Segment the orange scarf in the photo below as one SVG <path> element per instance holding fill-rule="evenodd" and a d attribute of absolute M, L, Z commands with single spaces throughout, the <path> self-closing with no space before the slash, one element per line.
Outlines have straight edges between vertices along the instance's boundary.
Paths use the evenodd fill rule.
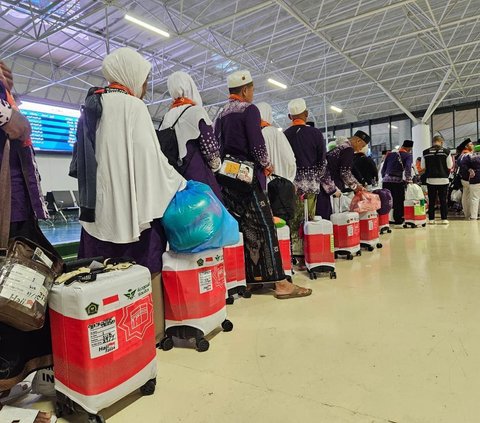
<path fill-rule="evenodd" d="M 188 98 L 184 97 L 181 97 L 174 100 L 170 108 L 172 109 L 180 106 L 187 105 L 191 105 L 193 106 L 197 104 L 192 100 Z"/>
<path fill-rule="evenodd" d="M 12 94 L 11 94 L 9 90 L 6 89 L 6 99 L 8 103 L 14 110 L 19 111 L 19 109 Z M 30 137 L 23 142 L 23 147 L 28 147 L 32 146 L 32 142 Z"/>
<path fill-rule="evenodd" d="M 465 148 L 462 152 L 462 154 L 466 154 L 470 153 L 470 150 L 466 149 Z"/>
<path fill-rule="evenodd" d="M 108 87 L 113 89 L 117 89 L 121 90 L 126 91 L 129 95 L 134 96 L 134 93 L 127 87 L 118 83 L 111 83 Z"/>
<path fill-rule="evenodd" d="M 230 99 L 228 100 L 234 100 L 242 102 L 245 102 L 245 99 L 243 97 L 236 94 L 230 94 L 228 98 Z"/>
<path fill-rule="evenodd" d="M 292 120 L 291 126 L 304 125 L 306 125 L 305 121 L 301 119 L 297 119 L 299 118 Z"/>
<path fill-rule="evenodd" d="M 264 128 L 270 126 L 272 125 L 268 122 L 264 120 L 261 120 L 261 128 Z"/>
<path fill-rule="evenodd" d="M 408 153 L 404 148 L 400 148 L 399 151 L 400 152 L 404 152 Z"/>

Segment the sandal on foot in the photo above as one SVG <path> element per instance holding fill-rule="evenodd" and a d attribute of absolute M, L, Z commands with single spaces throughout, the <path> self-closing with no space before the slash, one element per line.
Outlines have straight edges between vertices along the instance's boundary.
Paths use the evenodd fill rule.
<path fill-rule="evenodd" d="M 305 297 L 309 296 L 312 294 L 312 290 L 308 288 L 303 288 L 296 285 L 294 285 L 294 288 L 292 292 L 287 294 L 279 294 L 275 293 L 275 295 L 274 295 L 276 299 L 287 299 Z"/>

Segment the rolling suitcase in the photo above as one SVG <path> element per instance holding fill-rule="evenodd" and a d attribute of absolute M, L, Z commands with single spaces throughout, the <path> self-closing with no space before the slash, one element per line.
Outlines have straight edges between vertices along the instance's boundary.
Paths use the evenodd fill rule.
<path fill-rule="evenodd" d="M 403 227 L 406 228 L 410 227 L 412 228 L 421 227 L 425 227 L 427 219 L 426 215 L 426 211 L 425 200 L 405 200 L 404 205 L 404 222 Z"/>
<path fill-rule="evenodd" d="M 226 332 L 233 330 L 233 325 L 226 317 L 226 287 L 224 267 L 223 250 L 219 248 L 191 254 L 168 251 L 163 254 L 163 268 L 162 273 L 165 307 L 165 320 L 166 336 L 160 343 L 160 347 L 166 351 L 174 347 L 173 337 L 184 339 L 195 339 L 197 351 L 208 351 L 209 343 L 204 337 L 220 326 Z"/>
<path fill-rule="evenodd" d="M 278 240 L 282 261 L 283 269 L 287 279 L 291 280 L 293 272 L 292 271 L 291 241 L 290 236 L 290 230 L 287 224 L 285 226 L 276 229 L 277 233 Z"/>
<path fill-rule="evenodd" d="M 86 282 L 77 281 L 54 286 L 49 296 L 50 318 L 54 366 L 55 386 L 57 393 L 57 416 L 74 410 L 79 406 L 89 413 L 88 423 L 104 422 L 103 417 L 97 413 L 116 402 L 139 388 L 144 395 L 154 394 L 157 370 L 155 335 L 150 271 L 146 268 L 138 265 L 131 265 L 124 270 L 114 270 L 85 277 Z"/>
<path fill-rule="evenodd" d="M 240 241 L 236 245 L 224 247 L 223 249 L 226 284 L 228 296 L 226 302 L 228 304 L 234 304 L 234 295 L 237 294 L 245 298 L 251 298 L 251 292 L 246 290 L 246 279 L 245 266 L 244 249 L 243 234 L 240 232 Z"/>
<path fill-rule="evenodd" d="M 329 273 L 330 279 L 336 279 L 335 264 L 334 245 L 333 226 L 332 222 L 325 220 L 320 217 L 315 217 L 315 221 L 308 221 L 308 210 L 306 202 L 305 205 L 304 241 L 305 264 L 309 273 L 310 279 L 316 279 L 316 273 Z"/>
<path fill-rule="evenodd" d="M 382 234 L 387 233 L 391 233 L 390 224 L 390 212 L 393 207 L 393 199 L 391 193 L 388 189 L 377 189 L 372 192 L 380 196 L 381 204 L 381 208 L 377 210 L 379 223 L 379 233 Z"/>
<path fill-rule="evenodd" d="M 344 212 L 340 213 L 335 213 L 331 215 L 331 221 L 333 225 L 334 238 L 335 259 L 344 256 L 349 260 L 352 260 L 354 255 L 361 256 L 360 239 L 360 233 L 359 214 L 355 212 Z"/>
<path fill-rule="evenodd" d="M 380 233 L 379 230 L 379 226 L 378 213 L 375 211 L 367 211 L 369 212 L 360 213 L 359 217 L 360 219 L 360 246 L 368 251 L 373 251 L 375 247 L 382 248 L 379 237 Z"/>

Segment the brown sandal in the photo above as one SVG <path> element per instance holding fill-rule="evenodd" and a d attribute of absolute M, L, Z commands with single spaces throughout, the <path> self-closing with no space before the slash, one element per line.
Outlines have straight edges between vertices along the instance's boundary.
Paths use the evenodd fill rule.
<path fill-rule="evenodd" d="M 287 294 L 279 294 L 275 293 L 275 295 L 274 295 L 276 299 L 285 299 L 298 298 L 310 296 L 312 294 L 312 290 L 308 288 L 304 288 L 297 286 L 299 285 L 294 285 L 294 288 L 292 292 Z"/>

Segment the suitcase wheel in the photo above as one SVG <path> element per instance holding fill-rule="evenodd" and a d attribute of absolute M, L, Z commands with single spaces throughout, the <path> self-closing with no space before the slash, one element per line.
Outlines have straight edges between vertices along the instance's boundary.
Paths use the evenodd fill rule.
<path fill-rule="evenodd" d="M 140 389 L 140 391 L 143 396 L 146 396 L 153 395 L 155 391 L 156 385 L 156 379 L 149 379 Z"/>
<path fill-rule="evenodd" d="M 338 259 L 339 255 L 336 251 L 334 254 L 334 258 L 337 259 Z"/>
<path fill-rule="evenodd" d="M 356 252 L 356 256 L 361 256 L 362 254 L 362 253 L 360 250 Z M 373 247 L 371 247 L 372 249 L 373 251 Z"/>
<path fill-rule="evenodd" d="M 336 272 L 332 271 L 331 273 L 330 271 L 330 279 L 337 279 L 337 277 Z"/>
<path fill-rule="evenodd" d="M 167 351 L 171 350 L 174 346 L 174 343 L 172 338 L 167 336 L 160 341 L 160 349 L 164 350 L 162 351 Z"/>
<path fill-rule="evenodd" d="M 228 297 L 226 300 L 226 304 L 229 305 L 235 304 L 234 303 L 234 297 Z"/>
<path fill-rule="evenodd" d="M 227 319 L 223 321 L 221 325 L 224 332 L 229 332 L 233 330 L 233 324 L 229 319 L 228 321 Z"/>
<path fill-rule="evenodd" d="M 202 352 L 204 352 L 208 350 L 209 348 L 209 342 L 205 338 L 201 338 L 196 341 L 196 345 L 197 351 Z M 222 326 L 223 328 L 223 323 Z"/>
<path fill-rule="evenodd" d="M 388 229 L 387 233 L 392 233 L 392 230 L 390 229 Z"/>
<path fill-rule="evenodd" d="M 421 227 L 426 227 L 426 223 L 425 223 L 421 225 L 423 226 Z"/>
<path fill-rule="evenodd" d="M 240 294 L 243 298 L 251 298 L 252 294 L 249 290 L 245 290 L 244 292 Z"/>
<path fill-rule="evenodd" d="M 384 246 L 380 243 L 377 243 L 376 247 L 380 249 L 381 248 Z"/>
<path fill-rule="evenodd" d="M 351 254 L 347 255 L 347 260 L 353 260 L 353 256 L 354 255 Z M 357 254 L 358 256 L 358 253 Z"/>
<path fill-rule="evenodd" d="M 368 246 L 367 249 L 369 252 L 373 251 L 374 249 L 374 247 L 372 246 Z"/>
<path fill-rule="evenodd" d="M 89 414 L 88 417 L 88 423 L 105 423 L 105 420 L 103 416 L 96 414 L 98 415 L 93 414 Z"/>

